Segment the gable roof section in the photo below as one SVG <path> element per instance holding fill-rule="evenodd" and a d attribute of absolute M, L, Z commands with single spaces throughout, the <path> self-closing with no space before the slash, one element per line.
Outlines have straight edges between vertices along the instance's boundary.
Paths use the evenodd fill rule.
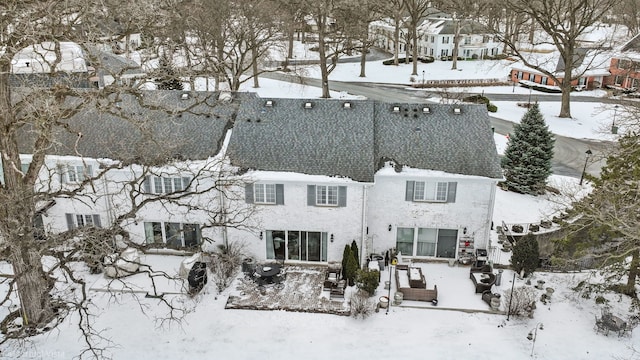
<path fill-rule="evenodd" d="M 47 153 L 57 155 L 82 156 L 94 158 L 109 158 L 129 163 L 152 165 L 164 164 L 170 158 L 199 160 L 208 158 L 220 152 L 226 129 L 230 126 L 237 102 L 218 102 L 216 93 L 189 93 L 189 99 L 183 99 L 184 91 L 144 91 L 137 97 L 130 95 L 121 95 L 122 99 L 99 109 L 95 102 L 88 104 L 77 114 L 64 122 L 68 125 L 68 131 L 58 128 L 54 134 L 56 141 Z M 24 128 L 19 142 L 21 153 L 33 153 L 34 138 L 29 128 Z"/>
<path fill-rule="evenodd" d="M 398 164 L 422 169 L 443 171 L 454 174 L 473 175 L 497 179 L 503 177 L 487 111 L 485 105 L 465 104 L 398 104 L 376 103 L 375 134 L 376 132 L 375 150 L 379 168 L 383 165 L 384 161 L 391 160 Z M 454 114 L 454 109 L 461 109 L 459 114 Z M 397 107 L 399 111 L 395 112 L 393 107 Z M 425 108 L 429 109 L 427 114 Z"/>
<path fill-rule="evenodd" d="M 621 47 L 620 51 L 625 52 L 640 52 L 640 34 L 639 34 L 635 36 Z"/>
<path fill-rule="evenodd" d="M 374 140 L 373 111 L 373 101 L 363 101 L 323 99 L 256 99 L 243 103 L 237 116 L 227 153 L 233 165 L 246 169 L 294 172 L 315 175 L 342 176 L 358 181 L 372 182 L 374 173 L 374 157 L 372 144 Z M 351 107 L 345 107 L 344 103 L 349 103 Z M 271 100 L 271 106 L 265 105 Z"/>

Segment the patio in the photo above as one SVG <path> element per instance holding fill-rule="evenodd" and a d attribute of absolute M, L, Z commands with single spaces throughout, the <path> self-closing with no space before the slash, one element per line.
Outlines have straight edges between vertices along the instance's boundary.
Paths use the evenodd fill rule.
<path fill-rule="evenodd" d="M 260 285 L 250 276 L 241 275 L 231 286 L 229 290 L 229 296 L 225 309 L 281 310 L 307 312 L 326 313 L 341 315 L 350 315 L 350 310 L 344 299 L 330 300 L 328 291 L 323 291 L 323 284 L 325 279 L 326 267 L 322 266 L 284 266 L 286 273 L 286 279 L 279 284 Z"/>

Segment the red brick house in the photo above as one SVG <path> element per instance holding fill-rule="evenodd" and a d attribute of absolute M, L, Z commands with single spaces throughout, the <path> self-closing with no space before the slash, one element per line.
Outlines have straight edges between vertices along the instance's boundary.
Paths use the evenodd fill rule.
<path fill-rule="evenodd" d="M 574 57 L 574 64 L 577 71 L 584 73 L 577 79 L 572 81 L 572 85 L 580 89 L 594 89 L 602 87 L 610 73 L 601 59 L 594 59 L 593 56 L 588 56 L 588 49 L 579 49 Z M 521 65 L 512 68 L 509 75 L 510 80 L 527 87 L 542 88 L 553 91 L 553 90 L 560 91 L 557 83 L 547 75 L 540 71 Z M 552 73 L 561 81 L 564 74 L 564 61 L 559 57 L 556 59 L 549 58 L 543 63 L 555 64 L 555 68 L 549 68 L 548 71 Z"/>
<path fill-rule="evenodd" d="M 637 35 L 620 48 L 620 49 L 611 59 L 609 71 L 611 75 L 606 79 L 605 84 L 607 87 L 624 91 L 634 91 L 640 88 L 640 35 Z"/>

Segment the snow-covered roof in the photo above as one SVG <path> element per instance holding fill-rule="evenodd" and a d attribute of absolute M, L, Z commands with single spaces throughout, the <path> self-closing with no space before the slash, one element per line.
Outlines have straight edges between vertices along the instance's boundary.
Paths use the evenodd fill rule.
<path fill-rule="evenodd" d="M 51 66 L 56 65 L 55 70 L 63 72 L 87 72 L 87 66 L 82 49 L 78 44 L 71 42 L 45 42 L 27 47 L 18 52 L 12 60 L 12 72 L 16 74 L 23 74 L 44 73 L 51 72 Z M 56 50 L 56 44 L 59 45 L 60 59 L 57 59 Z"/>

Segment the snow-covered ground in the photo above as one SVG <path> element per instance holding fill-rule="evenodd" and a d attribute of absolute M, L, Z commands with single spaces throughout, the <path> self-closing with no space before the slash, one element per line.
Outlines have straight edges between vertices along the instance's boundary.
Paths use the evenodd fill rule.
<path fill-rule="evenodd" d="M 101 275 L 84 275 L 91 287 L 92 310 L 96 315 L 94 327 L 105 330 L 100 335 L 106 340 L 100 343 L 114 359 L 358 359 L 362 358 L 437 359 L 640 359 L 640 329 L 621 337 L 614 334 L 605 336 L 594 331 L 595 317 L 600 315 L 603 306 L 571 289 L 581 281 L 595 276 L 588 272 L 564 274 L 554 273 L 535 273 L 533 283 L 541 278 L 556 291 L 547 305 L 540 302 L 533 318 L 513 318 L 506 322 L 506 315 L 472 311 L 488 308 L 473 291 L 467 268 L 445 264 L 421 264 L 429 289 L 433 283 L 440 289 L 438 306 L 406 301 L 401 306 L 392 306 L 387 314 L 383 309 L 365 320 L 333 315 L 279 311 L 224 310 L 227 297 L 237 292 L 235 285 L 218 295 L 211 281 L 194 299 L 183 295 L 167 295 L 168 299 L 181 303 L 189 311 L 181 324 L 157 321 L 167 315 L 159 300 L 137 295 L 142 307 L 130 293 L 118 293 L 113 297 L 100 290 L 106 284 Z M 75 323 L 78 315 L 72 314 L 65 322 L 51 332 L 2 349 L 0 359 L 69 359 L 78 355 L 85 345 Z M 572 104 L 573 120 L 553 119 L 557 112 L 556 103 L 543 103 L 541 107 L 547 123 L 554 133 L 587 138 L 605 138 L 598 130 L 608 127 L 613 109 L 605 109 L 598 115 L 598 105 Z M 546 217 L 555 210 L 553 198 L 525 196 L 498 190 L 493 222 L 534 222 Z M 505 77 L 508 69 L 476 62 L 460 62 L 461 72 L 444 69 L 450 62 L 437 62 L 419 67 L 419 75 L 425 69 L 425 78 L 478 78 L 484 74 L 490 77 Z M 261 87 L 255 90 L 249 82 L 243 88 L 266 97 L 319 97 L 321 89 L 264 79 L 260 79 Z M 409 66 L 387 67 L 371 63 L 365 81 L 407 83 L 410 75 Z M 144 258 L 171 273 L 177 273 L 182 257 L 155 255 Z M 513 103 L 497 102 L 500 111 L 495 115 L 518 123 L 524 111 Z M 628 298 L 605 294 L 612 313 L 624 318 L 629 308 Z M 356 81 L 359 70 L 354 72 L 357 65 L 341 64 L 331 77 L 332 80 Z M 501 285 L 494 287 L 494 292 L 503 293 L 512 288 L 512 272 L 504 270 Z M 528 95 L 528 88 L 485 88 L 485 94 L 513 91 Z M 557 186 L 576 186 L 577 179 L 553 176 L 551 180 Z M 388 294 L 382 284 L 390 275 L 386 269 L 382 274 L 383 282 L 373 299 Z M 506 137 L 496 134 L 496 145 L 500 153 L 504 151 Z M 515 287 L 526 286 L 523 281 L 515 277 Z M 350 97 L 346 94 L 333 93 L 333 97 Z M 531 331 L 535 340 L 526 339 Z M 592 96 L 602 96 L 603 92 L 594 92 Z M 179 285 L 169 290 L 180 290 Z M 543 292 L 536 290 L 538 298 Z"/>

